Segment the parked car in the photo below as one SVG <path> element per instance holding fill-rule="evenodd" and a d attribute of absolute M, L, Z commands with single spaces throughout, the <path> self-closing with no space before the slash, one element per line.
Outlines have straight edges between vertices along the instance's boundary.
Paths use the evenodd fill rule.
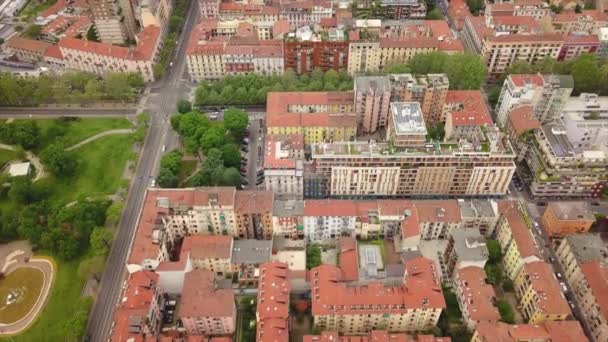
<path fill-rule="evenodd" d="M 246 136 L 243 140 L 244 143 L 248 144 L 249 142 L 249 140 Z"/>
<path fill-rule="evenodd" d="M 245 152 L 249 152 L 249 148 L 246 146 L 242 146 L 241 149 L 241 151 Z"/>
<path fill-rule="evenodd" d="M 245 167 L 241 167 L 240 170 L 242 173 L 247 173 L 247 168 Z"/>
<path fill-rule="evenodd" d="M 150 183 L 150 187 L 155 187 L 156 185 L 156 180 L 153 178 L 152 178 Z"/>
<path fill-rule="evenodd" d="M 556 275 L 560 280 L 562 277 L 561 273 L 557 272 Z"/>
<path fill-rule="evenodd" d="M 568 292 L 568 289 L 565 283 L 564 282 L 560 282 L 560 285 L 563 293 L 564 291 L 564 293 Z"/>

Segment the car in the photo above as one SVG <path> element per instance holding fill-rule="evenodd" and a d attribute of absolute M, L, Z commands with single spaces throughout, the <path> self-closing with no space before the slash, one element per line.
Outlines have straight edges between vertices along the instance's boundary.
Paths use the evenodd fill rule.
<path fill-rule="evenodd" d="M 540 206 L 545 206 L 548 204 L 545 202 L 538 202 L 537 205 Z"/>
<path fill-rule="evenodd" d="M 156 185 L 156 180 L 153 178 L 152 178 L 150 183 L 150 187 L 155 187 Z"/>
<path fill-rule="evenodd" d="M 245 167 L 241 167 L 240 170 L 241 172 L 246 173 L 247 173 L 247 168 Z"/>
<path fill-rule="evenodd" d="M 569 301 L 568 302 L 568 303 L 572 310 L 576 309 L 575 308 L 575 306 L 573 302 Z"/>
<path fill-rule="evenodd" d="M 265 181 L 262 179 L 257 179 L 256 181 L 256 185 L 259 185 L 263 183 Z"/>
<path fill-rule="evenodd" d="M 249 150 L 247 146 L 242 146 L 241 149 L 241 151 L 245 152 L 249 152 Z"/>
<path fill-rule="evenodd" d="M 555 262 L 555 259 L 553 257 L 549 257 L 550 262 L 553 263 Z"/>
<path fill-rule="evenodd" d="M 250 133 L 249 132 L 248 130 L 245 130 L 244 135 L 246 137 L 248 137 Z"/>
<path fill-rule="evenodd" d="M 161 149 L 161 152 L 165 152 L 166 148 L 166 145 L 163 145 Z"/>
<path fill-rule="evenodd" d="M 562 277 L 561 273 L 557 272 L 556 271 L 556 275 L 560 280 Z"/>
<path fill-rule="evenodd" d="M 168 307 L 175 308 L 177 303 L 176 304 L 176 300 L 170 300 L 166 302 L 166 306 Z"/>
<path fill-rule="evenodd" d="M 593 206 L 600 206 L 600 203 L 598 202 L 591 202 L 590 204 Z"/>
<path fill-rule="evenodd" d="M 243 140 L 243 142 L 248 144 L 249 142 L 249 140 L 246 136 Z"/>
<path fill-rule="evenodd" d="M 242 184 L 244 186 L 248 185 L 248 181 L 246 179 L 242 179 L 241 185 Z"/>
<path fill-rule="evenodd" d="M 565 283 L 564 282 L 560 282 L 560 285 L 562 292 L 566 293 L 567 291 L 568 293 L 568 289 Z"/>
<path fill-rule="evenodd" d="M 538 222 L 534 221 L 534 226 L 538 228 L 539 226 Z"/>

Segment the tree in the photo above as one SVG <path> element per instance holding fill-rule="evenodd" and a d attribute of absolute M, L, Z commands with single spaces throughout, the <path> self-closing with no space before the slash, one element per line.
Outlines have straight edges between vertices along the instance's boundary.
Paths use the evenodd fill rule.
<path fill-rule="evenodd" d="M 184 20 L 181 16 L 173 15 L 170 17 L 169 26 L 169 31 L 172 32 L 178 32 L 181 28 L 183 26 Z"/>
<path fill-rule="evenodd" d="M 100 42 L 96 29 L 94 25 L 92 25 L 87 32 L 86 37 L 88 41 Z"/>
<path fill-rule="evenodd" d="M 165 72 L 165 66 L 162 64 L 158 63 L 153 65 L 153 73 L 154 77 L 156 80 L 160 79 L 164 76 Z"/>
<path fill-rule="evenodd" d="M 593 92 L 597 89 L 599 78 L 598 80 L 599 68 L 595 54 L 584 54 L 575 60 L 572 66 L 571 72 L 577 92 Z"/>
<path fill-rule="evenodd" d="M 445 134 L 444 124 L 442 123 L 438 123 L 434 126 L 429 128 L 427 134 L 427 140 L 443 141 Z"/>
<path fill-rule="evenodd" d="M 222 153 L 222 158 L 224 162 L 224 167 L 234 167 L 238 168 L 241 164 L 241 155 L 238 146 L 235 144 L 224 144 L 220 149 Z"/>
<path fill-rule="evenodd" d="M 74 309 L 74 313 L 70 319 L 63 325 L 64 334 L 68 339 L 68 341 L 77 341 L 84 335 L 90 311 L 92 307 L 93 303 L 92 297 L 88 296 L 80 299 L 77 305 Z"/>
<path fill-rule="evenodd" d="M 95 280 L 99 282 L 105 266 L 105 256 L 101 255 L 97 255 L 92 257 L 82 260 L 79 265 L 78 272 L 79 276 L 83 279 L 87 279 L 91 275 Z"/>
<path fill-rule="evenodd" d="M 484 1 L 482 0 L 467 0 L 466 2 L 469 9 L 474 16 L 478 16 L 481 9 L 483 9 L 484 5 Z"/>
<path fill-rule="evenodd" d="M 497 240 L 490 239 L 486 241 L 486 248 L 487 246 L 489 256 L 488 257 L 488 261 L 492 263 L 497 263 L 501 261 L 502 257 L 500 245 Z"/>
<path fill-rule="evenodd" d="M 47 197 L 49 193 L 49 189 L 43 184 L 36 184 L 32 183 L 31 178 L 26 176 L 21 176 L 17 177 L 13 177 L 10 188 L 8 192 L 8 196 L 13 202 L 21 204 L 28 204 L 36 202 L 43 200 Z"/>
<path fill-rule="evenodd" d="M 0 140 L 9 144 L 16 144 L 21 146 L 25 149 L 30 149 L 36 147 L 40 142 L 40 130 L 35 120 L 19 120 L 6 124 L 0 124 Z M 0 90 L 2 90 L 1 85 Z"/>
<path fill-rule="evenodd" d="M 232 167 L 225 169 L 225 170 L 222 177 L 222 184 L 220 185 L 229 186 L 233 186 L 238 187 L 241 183 L 241 179 L 240 174 L 238 169 L 234 167 Z"/>
<path fill-rule="evenodd" d="M 182 155 L 179 151 L 175 150 L 166 154 L 161 158 L 160 165 L 160 169 L 167 169 L 171 172 L 175 174 L 179 173 L 182 167 Z"/>
<path fill-rule="evenodd" d="M 514 285 L 512 280 L 510 279 L 505 279 L 502 284 L 502 287 L 505 292 L 513 292 L 514 288 Z"/>
<path fill-rule="evenodd" d="M 140 89 L 144 87 L 145 86 L 145 82 L 141 73 L 133 72 L 127 74 L 127 82 L 131 88 L 136 89 Z"/>
<path fill-rule="evenodd" d="M 462 54 L 458 54 L 450 55 L 445 66 L 445 72 L 446 72 L 450 82 L 450 88 L 460 90 L 476 90 L 480 88 L 486 77 L 487 69 L 485 64 L 480 56 L 476 54 L 466 53 Z"/>
<path fill-rule="evenodd" d="M 49 170 L 57 177 L 62 178 L 68 178 L 74 175 L 78 164 L 75 155 L 65 150 L 63 144 L 59 143 L 53 143 L 45 148 L 41 153 L 41 159 Z"/>
<path fill-rule="evenodd" d="M 108 208 L 106 211 L 106 219 L 105 224 L 113 226 L 117 224 L 120 220 L 122 213 L 123 208 L 124 206 L 122 202 L 113 202 Z"/>
<path fill-rule="evenodd" d="M 111 248 L 114 237 L 114 235 L 111 230 L 104 227 L 97 227 L 92 231 L 90 238 L 90 243 L 92 251 L 95 255 L 106 256 Z"/>
<path fill-rule="evenodd" d="M 433 9 L 427 13 L 426 19 L 429 20 L 443 20 L 444 18 L 443 14 L 442 13 L 439 8 L 435 8 Z"/>
<path fill-rule="evenodd" d="M 184 114 L 192 111 L 192 105 L 188 100 L 182 99 L 178 101 L 177 106 L 177 111 L 182 114 Z"/>
<path fill-rule="evenodd" d="M 500 300 L 497 302 L 497 306 L 501 317 L 501 321 L 502 321 L 509 324 L 514 324 L 514 313 L 512 308 L 510 304 L 505 300 Z"/>
<path fill-rule="evenodd" d="M 28 29 L 23 32 L 23 36 L 29 38 L 35 39 L 39 37 L 41 33 L 42 29 L 42 26 L 38 25 L 32 25 L 28 27 Z"/>
<path fill-rule="evenodd" d="M 249 123 L 249 118 L 246 112 L 235 108 L 230 108 L 224 112 L 224 124 L 225 128 L 231 132 L 234 137 L 242 137 L 243 134 Z"/>
<path fill-rule="evenodd" d="M 577 3 L 575 7 L 575 13 L 582 13 L 582 9 L 581 5 Z"/>
<path fill-rule="evenodd" d="M 104 86 L 105 92 L 110 98 L 114 99 L 123 100 L 127 100 L 133 96 L 133 90 L 130 85 L 126 74 L 120 73 L 110 72 L 105 74 L 104 81 Z"/>
<path fill-rule="evenodd" d="M 321 250 L 319 246 L 315 244 L 311 244 L 307 246 L 306 251 L 306 264 L 307 269 L 311 269 L 318 266 L 322 264 L 321 255 Z"/>
<path fill-rule="evenodd" d="M 206 152 L 212 148 L 220 148 L 225 142 L 225 131 L 223 126 L 214 126 L 206 131 L 200 140 L 200 145 L 204 152 Z"/>
<path fill-rule="evenodd" d="M 502 271 L 499 265 L 491 263 L 487 263 L 484 268 L 486 272 L 488 282 L 491 284 L 496 285 L 500 284 L 500 283 L 502 279 Z"/>
<path fill-rule="evenodd" d="M 407 64 L 413 74 L 418 74 L 441 73 L 445 71 L 445 66 L 447 62 L 449 57 L 446 53 L 442 52 L 435 51 L 430 53 L 420 54 L 416 54 Z"/>
<path fill-rule="evenodd" d="M 172 172 L 171 170 L 164 168 L 159 169 L 159 174 L 157 178 L 158 185 L 163 188 L 174 188 L 178 186 L 178 182 L 179 182 L 177 174 Z"/>

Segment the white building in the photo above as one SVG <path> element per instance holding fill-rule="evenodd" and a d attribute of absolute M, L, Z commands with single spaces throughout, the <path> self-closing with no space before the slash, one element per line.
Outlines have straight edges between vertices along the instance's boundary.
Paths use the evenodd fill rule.
<path fill-rule="evenodd" d="M 355 226 L 357 218 L 357 210 L 356 205 L 353 201 L 345 200 L 306 200 L 304 208 L 304 236 L 310 241 L 321 242 L 325 240 L 332 240 L 344 236 L 353 236 L 355 231 Z"/>
<path fill-rule="evenodd" d="M 595 94 L 588 94 L 584 93 L 577 97 L 573 97 L 567 102 L 562 115 L 562 120 L 566 129 L 568 138 L 573 145 L 585 149 L 604 146 L 608 146 L 608 97 L 599 97 Z"/>

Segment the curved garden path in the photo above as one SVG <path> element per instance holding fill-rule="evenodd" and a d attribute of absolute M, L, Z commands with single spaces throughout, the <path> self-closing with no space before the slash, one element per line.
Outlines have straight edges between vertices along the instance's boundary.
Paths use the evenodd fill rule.
<path fill-rule="evenodd" d="M 66 148 L 66 151 L 70 151 L 78 148 L 82 146 L 98 139 L 102 137 L 110 135 L 123 134 L 130 134 L 135 132 L 135 130 L 133 129 L 112 129 L 114 130 L 110 130 L 102 132 L 83 140 L 80 142 L 72 146 Z"/>

